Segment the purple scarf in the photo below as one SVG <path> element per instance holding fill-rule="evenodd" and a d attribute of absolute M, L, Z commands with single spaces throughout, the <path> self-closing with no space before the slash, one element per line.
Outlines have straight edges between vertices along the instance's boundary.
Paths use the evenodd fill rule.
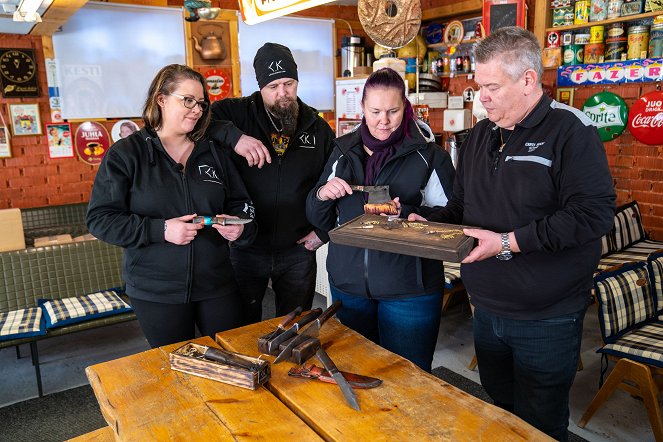
<path fill-rule="evenodd" d="M 410 119 L 404 118 L 399 127 L 384 141 L 379 140 L 372 136 L 366 124 L 365 118 L 363 118 L 360 128 L 363 145 L 372 151 L 372 155 L 368 156 L 365 168 L 365 176 L 364 185 L 374 185 L 377 175 L 386 162 L 391 158 L 404 138 L 405 134 L 405 124 Z"/>

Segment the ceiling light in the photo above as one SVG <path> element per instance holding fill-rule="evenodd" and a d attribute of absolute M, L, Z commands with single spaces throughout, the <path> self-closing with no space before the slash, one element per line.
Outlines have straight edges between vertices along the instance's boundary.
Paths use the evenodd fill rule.
<path fill-rule="evenodd" d="M 37 11 L 41 5 L 43 0 L 22 0 L 18 8 L 14 13 L 13 17 L 13 21 L 24 22 L 42 22 L 40 15 Z"/>

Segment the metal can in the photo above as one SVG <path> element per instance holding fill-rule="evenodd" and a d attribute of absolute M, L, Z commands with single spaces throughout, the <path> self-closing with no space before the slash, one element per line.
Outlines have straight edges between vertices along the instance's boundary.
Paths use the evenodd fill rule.
<path fill-rule="evenodd" d="M 559 47 L 561 38 L 560 33 L 557 31 L 549 31 L 546 38 L 546 43 L 545 47 L 551 47 L 549 48 Z"/>
<path fill-rule="evenodd" d="M 573 44 L 574 40 L 574 35 L 572 31 L 563 31 L 561 34 L 561 42 L 562 46 L 565 46 Z"/>
<path fill-rule="evenodd" d="M 606 40 L 604 52 L 604 61 L 620 61 L 626 56 L 627 52 L 627 37 L 619 37 L 617 38 L 609 38 Z"/>
<path fill-rule="evenodd" d="M 607 13 L 607 19 L 612 19 L 620 17 L 621 13 L 621 9 L 623 2 L 623 0 L 609 0 L 608 2 Z"/>
<path fill-rule="evenodd" d="M 663 57 L 663 22 L 659 23 L 652 24 L 650 31 L 649 50 L 649 58 L 656 58 Z"/>
<path fill-rule="evenodd" d="M 604 43 L 591 43 L 584 46 L 584 59 L 583 63 L 602 63 L 604 60 Z"/>
<path fill-rule="evenodd" d="M 607 16 L 608 0 L 591 0 L 590 6 L 589 21 L 591 22 L 607 20 Z"/>
<path fill-rule="evenodd" d="M 552 27 L 565 26 L 573 24 L 574 14 L 574 10 L 572 6 L 564 7 L 552 9 Z"/>
<path fill-rule="evenodd" d="M 589 43 L 603 43 L 604 41 L 604 26 L 602 25 L 595 25 L 590 28 L 590 38 Z"/>
<path fill-rule="evenodd" d="M 572 44 L 574 45 L 563 46 L 563 65 L 572 65 L 576 64 L 583 63 L 584 56 L 583 50 L 584 46 L 580 45 Z"/>
<path fill-rule="evenodd" d="M 633 25 L 628 28 L 628 40 L 627 59 L 637 59 L 646 58 L 649 40 L 649 26 Z"/>
<path fill-rule="evenodd" d="M 574 35 L 574 44 L 584 45 L 590 43 L 591 34 L 590 34 L 586 32 L 588 30 L 584 29 L 578 33 Z"/>
<path fill-rule="evenodd" d="M 619 38 L 626 37 L 625 33 L 624 24 L 623 22 L 618 22 L 607 25 L 605 34 L 607 39 L 614 38 Z"/>
<path fill-rule="evenodd" d="M 574 24 L 581 24 L 588 23 L 589 21 L 590 4 L 591 4 L 589 0 L 577 0 L 575 4 L 575 9 Z"/>

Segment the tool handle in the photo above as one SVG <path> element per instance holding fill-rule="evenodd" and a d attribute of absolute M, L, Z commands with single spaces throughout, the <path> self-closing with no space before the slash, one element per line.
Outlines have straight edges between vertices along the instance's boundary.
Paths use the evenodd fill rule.
<path fill-rule="evenodd" d="M 208 347 L 204 354 L 204 357 L 211 360 L 240 368 L 248 369 L 252 371 L 258 371 L 259 367 L 255 364 L 231 352 L 225 350 L 212 347 Z"/>
<path fill-rule="evenodd" d="M 296 309 L 286 315 L 280 323 L 279 322 L 278 328 L 283 328 L 302 312 L 303 308 L 299 305 Z"/>
<path fill-rule="evenodd" d="M 342 300 L 338 300 L 335 302 L 322 313 L 317 319 L 318 323 L 320 327 L 331 317 L 339 310 L 342 305 Z"/>
<path fill-rule="evenodd" d="M 293 325 L 297 331 L 301 330 L 302 327 L 307 324 L 313 321 L 319 317 L 321 316 L 322 310 L 321 308 L 317 308 L 313 309 L 306 315 L 301 318 Z"/>
<path fill-rule="evenodd" d="M 213 217 L 209 216 L 197 216 L 193 218 L 192 223 L 195 224 L 202 224 L 206 226 L 209 226 L 215 224 L 224 224 L 224 218 Z"/>

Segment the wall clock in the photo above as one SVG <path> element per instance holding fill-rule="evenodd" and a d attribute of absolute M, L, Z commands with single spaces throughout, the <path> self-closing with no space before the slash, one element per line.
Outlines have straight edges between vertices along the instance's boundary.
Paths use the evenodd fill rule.
<path fill-rule="evenodd" d="M 2 87 L 2 94 L 4 98 L 23 97 L 39 97 L 37 66 L 33 49 L 15 48 L 17 49 L 0 49 L 0 79 Z"/>

